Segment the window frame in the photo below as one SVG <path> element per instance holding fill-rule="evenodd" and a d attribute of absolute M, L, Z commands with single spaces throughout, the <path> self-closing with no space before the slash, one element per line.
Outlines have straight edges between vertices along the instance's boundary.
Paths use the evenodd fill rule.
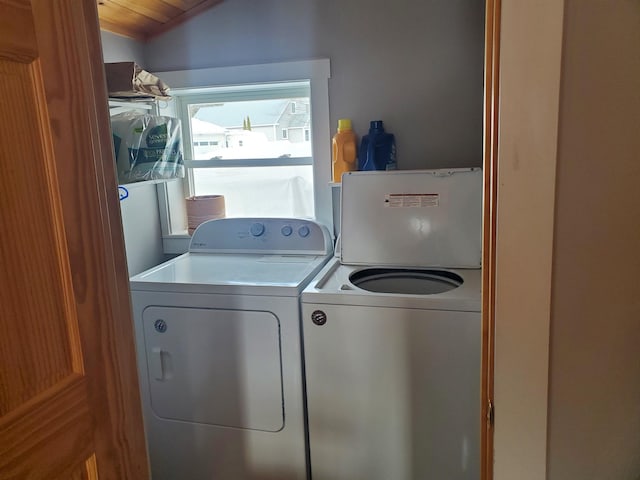
<path fill-rule="evenodd" d="M 309 81 L 309 94 L 311 109 L 312 162 L 314 190 L 314 213 L 315 219 L 333 231 L 333 215 L 331 183 L 331 172 L 330 127 L 328 81 L 330 77 L 330 63 L 328 59 L 313 60 L 227 67 L 219 67 L 189 70 L 153 72 L 171 87 L 171 95 L 202 93 L 212 87 L 222 87 L 237 88 L 245 86 L 305 81 Z M 187 250 L 189 237 L 184 230 L 186 223 L 185 198 L 189 195 L 191 182 L 188 174 L 180 189 L 173 183 L 157 184 L 161 225 L 165 253 L 181 253 Z M 178 116 L 176 101 L 161 103 L 160 113 L 172 116 Z"/>
<path fill-rule="evenodd" d="M 183 144 L 186 169 L 190 175 L 193 168 L 239 167 L 258 166 L 312 165 L 313 157 L 279 157 L 259 159 L 258 158 L 234 159 L 232 165 L 228 160 L 202 159 L 194 160 L 192 147 L 196 147 L 198 142 L 192 141 L 191 126 L 187 120 L 190 116 L 189 106 L 200 104 L 213 104 L 240 101 L 282 99 L 293 97 L 310 97 L 310 86 L 308 80 L 300 80 L 293 82 L 281 82 L 257 85 L 245 85 L 222 87 L 209 87 L 217 90 L 209 92 L 199 88 L 195 93 L 188 89 L 184 89 L 173 92 L 175 104 L 175 114 L 182 119 Z M 193 178 L 189 175 L 187 188 L 189 195 L 194 192 Z M 286 140 L 289 136 L 283 136 Z M 288 130 L 284 128 L 282 132 Z"/>

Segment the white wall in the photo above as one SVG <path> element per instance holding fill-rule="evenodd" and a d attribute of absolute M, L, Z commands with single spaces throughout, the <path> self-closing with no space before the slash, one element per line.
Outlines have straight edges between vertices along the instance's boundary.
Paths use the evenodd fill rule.
<path fill-rule="evenodd" d="M 640 228 L 640 2 L 624 0 L 566 0 L 558 158 L 551 337 L 549 419 L 549 480 L 599 480 L 603 479 L 640 480 Z"/>
<path fill-rule="evenodd" d="M 131 276 L 141 272 L 164 261 L 165 257 L 163 250 L 162 237 L 158 209 L 158 198 L 155 184 L 129 184 L 123 186 L 128 189 L 129 196 L 120 202 L 129 275 Z"/>
<path fill-rule="evenodd" d="M 495 372 L 494 393 L 495 397 L 494 480 L 543 480 L 546 476 L 547 441 L 548 361 L 554 216 L 554 200 L 561 63 L 563 0 L 502 0 L 502 20 L 500 44 L 500 86 L 497 230 L 496 251 Z"/>
<path fill-rule="evenodd" d="M 162 262 L 165 258 L 163 251 L 156 188 L 153 184 L 129 186 L 129 197 L 120 202 L 129 274 L 133 275 Z M 134 61 L 144 67 L 144 44 L 107 32 L 101 31 L 104 62 Z"/>
<path fill-rule="evenodd" d="M 640 480 L 640 285 L 638 281 L 640 232 L 640 89 L 640 2 L 625 0 L 548 0 L 537 2 L 502 0 L 502 20 L 500 162 L 498 201 L 498 273 L 496 321 L 496 383 L 495 480 L 527 479 Z M 552 251 L 544 255 L 552 232 Z"/>
<path fill-rule="evenodd" d="M 147 68 L 152 71 L 159 71 L 263 63 L 328 57 L 331 61 L 330 99 L 331 130 L 335 131 L 338 118 L 351 118 L 358 135 L 366 134 L 370 120 L 382 119 L 388 131 L 396 135 L 399 167 L 403 169 L 466 166 L 480 166 L 482 162 L 482 105 L 484 0 L 435 0 L 419 2 L 407 0 L 228 0 L 146 44 L 144 54 Z M 328 138 L 315 140 L 330 142 Z"/>

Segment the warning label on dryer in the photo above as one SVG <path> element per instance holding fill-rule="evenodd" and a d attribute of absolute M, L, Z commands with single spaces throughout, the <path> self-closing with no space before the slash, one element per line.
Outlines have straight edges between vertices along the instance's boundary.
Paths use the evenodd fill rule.
<path fill-rule="evenodd" d="M 439 206 L 439 194 L 385 194 L 385 206 L 396 208 L 435 207 Z"/>

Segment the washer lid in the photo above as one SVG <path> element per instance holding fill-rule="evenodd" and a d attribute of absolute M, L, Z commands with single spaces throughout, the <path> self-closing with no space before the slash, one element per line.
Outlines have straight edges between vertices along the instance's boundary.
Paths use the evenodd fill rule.
<path fill-rule="evenodd" d="M 428 266 L 463 268 L 479 268 L 481 260 L 482 193 L 482 170 L 477 168 L 409 171 L 367 172 L 350 172 L 344 175 L 342 183 L 341 248 L 341 263 L 351 265 Z"/>

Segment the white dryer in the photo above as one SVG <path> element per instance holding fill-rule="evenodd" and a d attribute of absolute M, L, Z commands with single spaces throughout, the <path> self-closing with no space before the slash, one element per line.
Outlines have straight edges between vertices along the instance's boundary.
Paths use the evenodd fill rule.
<path fill-rule="evenodd" d="M 332 259 L 302 293 L 302 307 L 310 444 L 311 469 L 314 480 L 479 480 L 481 304 L 481 242 L 482 174 L 480 168 L 423 171 L 356 172 L 343 176 L 340 258 Z"/>
<path fill-rule="evenodd" d="M 131 278 L 131 288 L 144 418 L 153 480 L 217 480 L 262 479 L 301 480 L 307 478 L 307 454 L 302 368 L 299 296 L 302 290 L 327 261 L 333 248 L 328 230 L 313 221 L 296 219 L 261 219 L 236 218 L 209 221 L 201 225 L 193 235 L 188 253 Z"/>

